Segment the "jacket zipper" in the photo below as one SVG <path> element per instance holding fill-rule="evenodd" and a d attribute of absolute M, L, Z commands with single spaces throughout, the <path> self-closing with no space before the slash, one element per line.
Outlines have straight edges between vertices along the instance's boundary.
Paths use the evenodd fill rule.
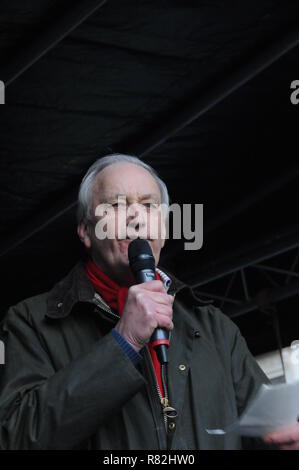
<path fill-rule="evenodd" d="M 165 427 L 166 434 L 167 434 L 168 424 L 168 419 L 171 418 L 173 419 L 177 417 L 178 413 L 175 409 L 169 405 L 169 399 L 167 386 L 166 381 L 166 371 L 167 365 L 161 365 L 161 371 L 162 383 L 164 391 L 164 398 L 162 396 L 158 383 L 153 363 L 148 347 L 146 345 L 146 349 L 154 380 L 155 384 L 155 388 L 158 396 L 159 401 L 162 407 L 163 418 Z"/>
<path fill-rule="evenodd" d="M 118 320 L 120 319 L 119 315 L 115 314 L 108 305 L 106 305 L 100 296 L 99 296 L 96 292 L 93 300 L 96 305 L 101 308 L 106 312 L 110 314 L 110 316 L 112 316 Z"/>

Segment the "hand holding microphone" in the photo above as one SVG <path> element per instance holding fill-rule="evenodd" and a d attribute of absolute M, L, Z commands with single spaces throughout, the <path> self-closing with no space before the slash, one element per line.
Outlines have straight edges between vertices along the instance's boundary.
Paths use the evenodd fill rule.
<path fill-rule="evenodd" d="M 138 239 L 131 242 L 129 246 L 129 255 L 130 265 L 136 280 L 137 284 L 129 288 L 127 300 L 120 320 L 115 327 L 118 331 L 136 351 L 140 351 L 152 338 L 152 342 L 161 363 L 167 362 L 166 354 L 168 339 L 168 332 L 173 329 L 172 314 L 173 296 L 167 294 L 161 281 L 155 280 L 155 269 L 154 260 L 150 246 L 147 241 Z"/>

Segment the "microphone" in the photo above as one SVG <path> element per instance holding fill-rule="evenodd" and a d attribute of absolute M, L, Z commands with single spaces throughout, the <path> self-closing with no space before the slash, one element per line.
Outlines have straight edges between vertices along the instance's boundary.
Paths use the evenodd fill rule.
<path fill-rule="evenodd" d="M 137 284 L 156 280 L 155 269 L 155 260 L 149 243 L 143 239 L 135 239 L 129 244 L 128 251 L 129 264 Z M 167 349 L 169 346 L 169 335 L 168 331 L 162 328 L 156 328 L 151 337 L 151 343 L 156 352 L 160 364 L 168 363 L 167 356 Z"/>

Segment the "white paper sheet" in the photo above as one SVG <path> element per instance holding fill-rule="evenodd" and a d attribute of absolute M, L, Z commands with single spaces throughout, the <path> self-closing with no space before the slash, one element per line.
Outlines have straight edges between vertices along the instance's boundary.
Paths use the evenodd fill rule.
<path fill-rule="evenodd" d="M 205 429 L 210 434 L 218 435 L 233 432 L 246 436 L 262 436 L 277 429 L 284 428 L 297 423 L 299 415 L 299 380 L 292 383 L 272 385 L 262 385 L 253 401 L 249 405 L 240 418 L 225 429 Z"/>

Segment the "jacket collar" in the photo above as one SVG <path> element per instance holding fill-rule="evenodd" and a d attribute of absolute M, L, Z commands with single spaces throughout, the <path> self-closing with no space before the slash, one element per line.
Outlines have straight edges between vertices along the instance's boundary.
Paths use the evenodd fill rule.
<path fill-rule="evenodd" d="M 80 302 L 89 303 L 94 303 L 95 295 L 95 290 L 92 284 L 87 277 L 85 271 L 85 266 L 83 261 L 79 261 L 67 275 L 67 276 L 55 285 L 51 291 L 49 291 L 47 301 L 47 311 L 46 316 L 53 319 L 59 318 L 63 318 L 69 315 L 76 304 Z M 205 301 L 196 296 L 191 287 L 187 285 L 165 270 L 158 269 L 158 272 L 163 274 L 167 277 L 161 279 L 168 281 L 168 293 L 172 295 L 176 295 L 180 293 L 184 294 L 185 300 L 192 303 L 201 303 L 203 304 L 210 303 L 210 301 Z"/>

